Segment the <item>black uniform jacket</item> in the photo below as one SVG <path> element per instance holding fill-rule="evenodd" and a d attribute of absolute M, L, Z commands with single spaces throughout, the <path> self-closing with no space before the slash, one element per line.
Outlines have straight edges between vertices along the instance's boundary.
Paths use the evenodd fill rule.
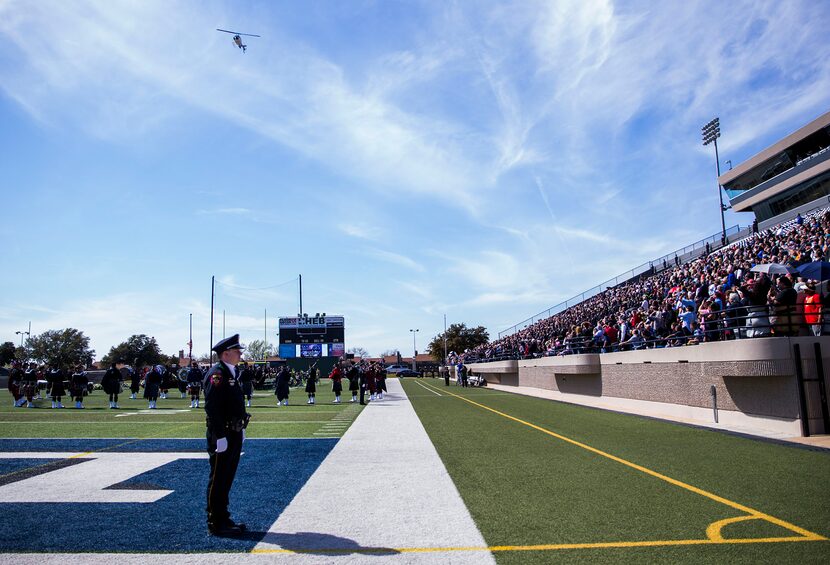
<path fill-rule="evenodd" d="M 218 439 L 226 437 L 227 430 L 237 428 L 241 430 L 244 426 L 241 422 L 247 423 L 248 416 L 245 410 L 244 396 L 239 382 L 232 374 L 230 369 L 221 361 L 213 366 L 207 373 L 203 382 L 205 401 L 206 422 L 209 433 Z"/>

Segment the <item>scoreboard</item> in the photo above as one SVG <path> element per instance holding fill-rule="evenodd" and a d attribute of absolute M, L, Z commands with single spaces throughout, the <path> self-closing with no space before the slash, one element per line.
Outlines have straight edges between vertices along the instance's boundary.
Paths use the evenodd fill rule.
<path fill-rule="evenodd" d="M 344 332 L 344 316 L 326 316 L 305 317 L 279 317 L 279 354 L 283 359 L 298 357 L 339 357 L 345 355 Z"/>

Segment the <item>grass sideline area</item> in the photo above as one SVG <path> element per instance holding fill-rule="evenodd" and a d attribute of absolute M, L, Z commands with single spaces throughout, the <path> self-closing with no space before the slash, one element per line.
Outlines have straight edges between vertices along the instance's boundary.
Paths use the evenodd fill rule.
<path fill-rule="evenodd" d="M 440 379 L 403 380 L 405 391 L 498 563 L 503 564 L 564 562 L 677 563 L 723 562 L 736 563 L 826 562 L 830 547 L 830 496 L 825 479 L 830 476 L 830 453 L 746 438 L 704 429 L 479 388 L 446 387 Z"/>
<path fill-rule="evenodd" d="M 51 409 L 51 399 L 35 400 L 35 408 L 13 407 L 11 395 L 5 394 L 0 407 L 0 438 L 205 438 L 205 415 L 203 407 L 190 409 L 190 397 L 182 399 L 178 390 L 172 391 L 168 399 L 158 399 L 158 409 L 149 410 L 147 401 L 142 398 L 131 400 L 128 393 L 119 396 L 119 409 L 110 409 L 107 396 L 98 389 L 84 399 L 84 409 L 76 409 L 72 400 L 65 396 L 63 409 Z M 317 395 L 317 405 L 306 405 L 307 396 L 300 387 L 291 390 L 289 406 L 276 406 L 276 398 L 272 391 L 255 391 L 251 407 L 246 409 L 252 414 L 252 420 L 246 432 L 249 438 L 340 438 L 363 408 L 355 403 L 332 404 L 333 395 L 325 390 Z"/>

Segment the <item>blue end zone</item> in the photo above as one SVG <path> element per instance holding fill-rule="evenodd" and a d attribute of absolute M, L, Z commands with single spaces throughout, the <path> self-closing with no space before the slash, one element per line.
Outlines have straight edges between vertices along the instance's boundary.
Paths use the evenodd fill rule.
<path fill-rule="evenodd" d="M 134 477 L 118 486 L 126 488 L 132 485 L 175 491 L 154 503 L 143 504 L 133 503 L 0 503 L 0 552 L 141 552 L 166 553 L 230 551 L 250 552 L 335 445 L 338 439 L 250 439 L 245 442 L 242 456 L 230 498 L 230 510 L 234 519 L 247 524 L 250 533 L 244 539 L 216 538 L 207 534 L 205 504 L 209 467 L 207 459 L 181 459 Z M 0 440 L 0 452 L 80 452 L 105 450 L 109 452 L 205 452 L 205 440 L 184 439 L 144 440 L 102 439 Z M 0 459 L 0 477 L 52 461 L 41 459 Z M 83 464 L 73 466 L 82 472 Z M 15 486 L 7 482 L 6 488 Z"/>

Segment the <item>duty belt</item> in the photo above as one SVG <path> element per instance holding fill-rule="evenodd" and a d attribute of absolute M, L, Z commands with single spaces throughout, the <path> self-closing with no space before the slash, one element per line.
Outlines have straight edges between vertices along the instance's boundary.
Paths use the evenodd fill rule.
<path fill-rule="evenodd" d="M 224 427 L 228 430 L 238 432 L 246 428 L 250 420 L 251 415 L 246 413 L 243 417 L 236 417 L 226 421 Z M 210 419 L 206 419 L 207 427 L 209 428 L 211 427 L 211 423 Z"/>

